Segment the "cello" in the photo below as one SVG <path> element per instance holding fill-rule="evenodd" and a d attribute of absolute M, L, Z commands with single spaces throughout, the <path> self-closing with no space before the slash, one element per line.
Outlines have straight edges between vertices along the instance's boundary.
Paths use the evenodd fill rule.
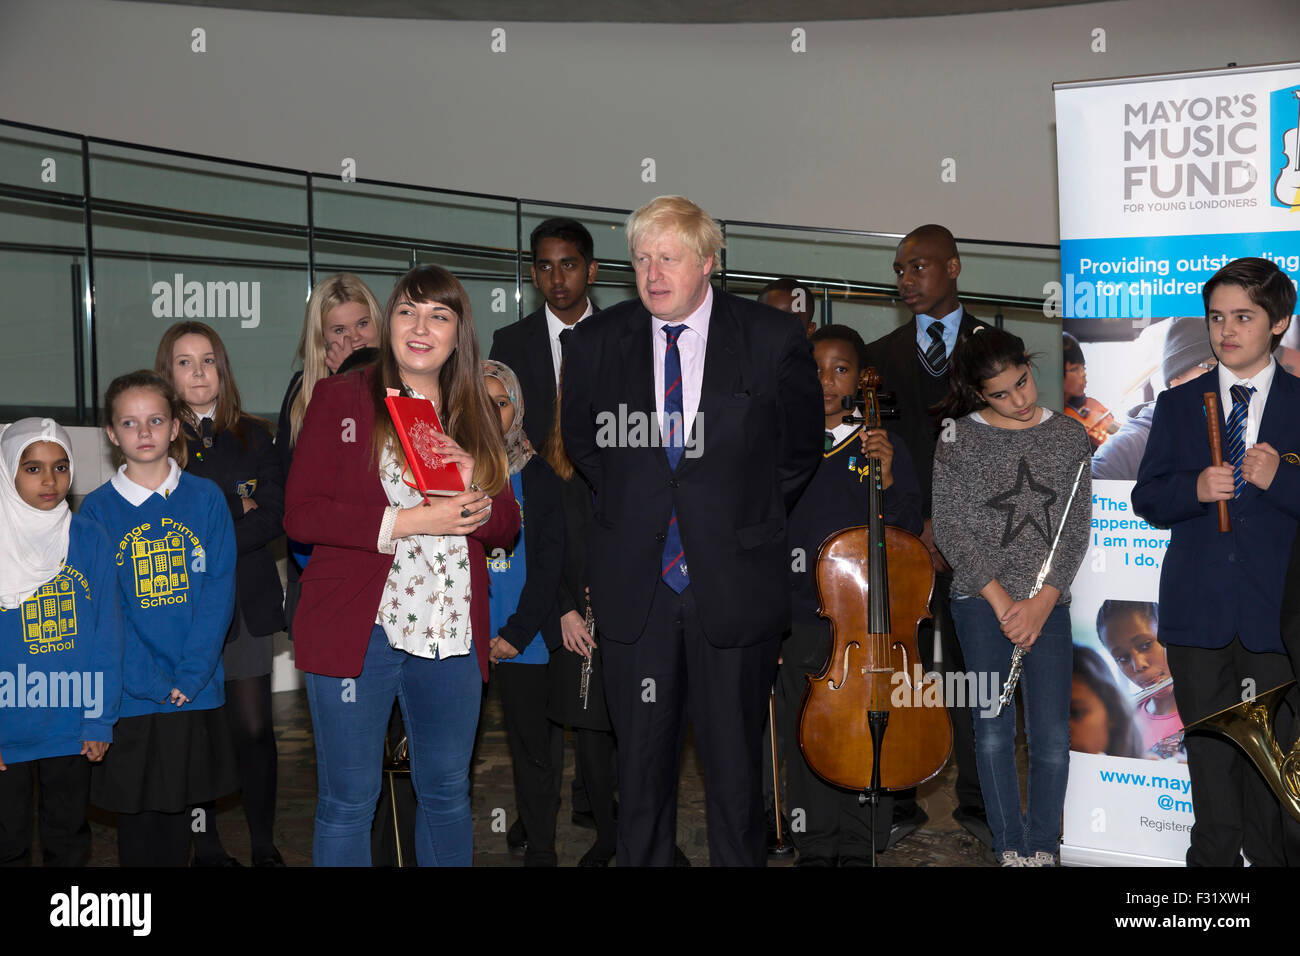
<path fill-rule="evenodd" d="M 874 457 L 868 460 L 869 523 L 830 535 L 819 548 L 816 573 L 821 615 L 832 622 L 832 651 L 821 673 L 808 678 L 798 724 L 798 744 L 811 769 L 825 781 L 839 788 L 862 791 L 860 803 L 870 802 L 874 812 L 882 791 L 911 788 L 936 776 L 944 766 L 951 751 L 952 729 L 938 675 L 922 676 L 916 633 L 921 621 L 930 617 L 929 604 L 935 580 L 930 554 L 918 536 L 883 524 L 882 462 Z M 880 428 L 879 374 L 868 367 L 859 380 L 862 417 L 846 415 L 845 422 L 862 422 L 867 429 Z"/>

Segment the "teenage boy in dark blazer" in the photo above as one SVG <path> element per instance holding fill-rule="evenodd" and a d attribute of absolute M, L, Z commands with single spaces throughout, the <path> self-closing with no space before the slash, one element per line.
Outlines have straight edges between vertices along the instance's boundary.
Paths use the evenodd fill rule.
<path fill-rule="evenodd" d="M 597 311 L 588 294 L 598 272 L 592 236 L 585 226 L 570 218 L 551 218 L 537 225 L 530 235 L 532 282 L 544 298 L 544 305 L 520 320 L 495 331 L 489 357 L 510 367 L 518 379 L 528 413 L 524 425 L 525 433 L 536 452 L 541 452 L 552 428 L 561 361 L 575 326 Z M 573 823 L 595 829 L 595 824 L 580 767 L 576 766 L 571 789 Z M 517 819 L 506 834 L 511 852 L 523 853 L 528 834 Z M 563 734 L 557 727 L 553 747 L 555 764 L 562 764 Z"/>
<path fill-rule="evenodd" d="M 1171 541 L 1162 561 L 1159 640 L 1165 645 L 1179 714 L 1186 725 L 1294 678 L 1294 657 L 1288 659 L 1281 631 L 1283 595 L 1300 512 L 1300 467 L 1281 456 L 1300 451 L 1300 381 L 1278 367 L 1271 354 L 1291 321 L 1297 295 L 1291 280 L 1267 259 L 1246 258 L 1230 262 L 1202 288 L 1210 341 L 1219 362 L 1218 371 L 1165 391 L 1158 397 L 1149 438 L 1131 497 L 1135 512 L 1150 523 L 1171 528 Z M 1300 865 L 1300 824 L 1285 813 L 1238 745 L 1214 733 L 1192 732 L 1185 737 L 1195 817 L 1187 865 L 1240 866 L 1242 850 L 1255 865 Z M 1203 394 L 1218 392 L 1224 465 L 1211 466 Z M 1285 749 L 1295 735 L 1294 712 L 1284 706 L 1274 728 Z M 1218 531 L 1217 502 L 1228 502 L 1231 531 Z"/>
<path fill-rule="evenodd" d="M 910 232 L 897 247 L 894 270 L 901 299 L 914 316 L 913 320 L 867 345 L 867 364 L 881 373 L 883 389 L 896 393 L 899 418 L 889 428 L 901 437 L 909 450 L 921 488 L 924 524 L 921 537 L 931 554 L 936 578 L 931 607 L 933 622 L 924 622 L 918 636 L 920 650 L 928 671 L 933 669 L 933 634 L 936 623 L 940 631 L 944 673 L 961 672 L 965 668 L 948 605 L 952 570 L 934 546 L 931 525 L 932 471 L 938 428 L 929 410 L 948 394 L 948 359 L 959 340 L 985 324 L 965 311 L 959 300 L 957 281 L 962 265 L 952 233 L 942 225 L 926 224 Z M 949 707 L 953 728 L 953 755 L 957 767 L 955 820 L 991 848 L 992 838 L 986 820 L 975 760 L 971 708 Z M 893 845 L 929 820 L 915 800 L 915 790 L 896 794 L 895 825 L 890 841 Z"/>
<path fill-rule="evenodd" d="M 528 413 L 524 431 L 535 450 L 541 450 L 551 429 L 561 358 L 573 329 L 596 310 L 588 294 L 598 272 L 592 237 L 582 224 L 572 219 L 554 217 L 538 225 L 530 235 L 532 281 L 545 300 L 543 306 L 518 321 L 495 331 L 489 357 L 509 366 L 519 379 Z"/>
<path fill-rule="evenodd" d="M 620 793 L 618 865 L 670 865 L 673 859 L 681 733 L 688 711 L 705 774 L 710 861 L 715 865 L 762 866 L 766 863 L 759 751 L 781 636 L 789 624 L 787 513 L 818 463 L 823 439 L 821 394 L 809 345 L 800 327 L 784 313 L 713 289 L 708 281 L 723 243 L 719 228 L 701 208 L 683 197 L 661 197 L 631 214 L 627 236 L 640 295 L 582 323 L 567 354 L 561 407 L 565 448 L 596 493 L 589 551 L 590 591 L 601 634 L 608 707 L 618 740 Z"/>

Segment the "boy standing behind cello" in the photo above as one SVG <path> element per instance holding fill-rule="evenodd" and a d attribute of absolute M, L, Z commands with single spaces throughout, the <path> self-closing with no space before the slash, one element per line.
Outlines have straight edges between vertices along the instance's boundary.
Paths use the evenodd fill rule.
<path fill-rule="evenodd" d="M 882 429 L 863 433 L 861 425 L 844 423 L 843 397 L 854 397 L 863 365 L 864 342 L 855 330 L 841 325 L 828 325 L 811 335 L 823 396 L 826 436 L 823 458 L 789 517 L 788 533 L 792 551 L 792 626 L 782 646 L 783 663 L 777 674 L 789 702 L 801 701 L 810 676 L 820 672 L 832 646 L 830 623 L 819 615 L 816 570 L 818 548 L 828 536 L 868 522 L 867 457 L 880 458 L 883 469 L 884 522 L 919 535 L 922 526 L 920 489 L 906 445 Z M 785 736 L 788 798 L 792 810 L 805 810 L 804 827 L 792 826 L 798 866 L 871 866 L 870 809 L 858 806 L 858 793 L 833 787 L 816 776 L 798 751 L 799 706 L 790 706 Z M 892 823 L 893 799 L 886 797 L 878 810 L 877 847 L 884 850 Z"/>

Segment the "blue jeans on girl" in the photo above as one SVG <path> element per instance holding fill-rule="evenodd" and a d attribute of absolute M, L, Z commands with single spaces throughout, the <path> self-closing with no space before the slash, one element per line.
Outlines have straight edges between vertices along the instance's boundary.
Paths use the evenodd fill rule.
<path fill-rule="evenodd" d="M 1038 852 L 1058 853 L 1069 764 L 1069 705 L 1072 676 L 1072 640 L 1068 606 L 1054 607 L 1036 641 L 1025 658 L 1020 682 L 1029 754 L 1028 802 L 1024 813 L 1021 809 L 1019 779 L 1015 759 L 1016 707 L 1008 706 L 999 718 L 994 716 L 998 695 L 1008 675 L 1014 645 L 1003 635 L 996 613 L 984 598 L 953 595 L 951 611 L 966 666 L 977 674 L 993 673 L 992 683 L 977 681 L 976 686 L 993 686 L 993 700 L 979 701 L 973 709 L 977 769 L 996 856 L 1009 849 L 1027 858 Z"/>
<path fill-rule="evenodd" d="M 370 866 L 371 827 L 381 789 L 383 741 L 395 696 L 399 703 L 409 739 L 412 781 L 417 797 L 416 855 L 419 866 L 470 866 L 473 854 L 473 832 L 469 792 L 469 768 L 480 706 L 482 683 L 475 653 L 437 660 L 417 657 L 390 647 L 382 627 L 373 628 L 361 675 L 351 680 L 306 673 L 305 678 L 315 738 L 318 779 L 318 797 L 313 844 L 315 866 Z"/>

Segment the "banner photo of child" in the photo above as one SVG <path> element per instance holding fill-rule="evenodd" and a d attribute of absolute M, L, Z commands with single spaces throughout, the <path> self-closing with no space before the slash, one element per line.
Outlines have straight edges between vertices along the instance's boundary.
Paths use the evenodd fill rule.
<path fill-rule="evenodd" d="M 1096 631 L 1099 641 L 1126 681 L 1132 721 L 1140 739 L 1141 756 L 1158 759 L 1174 757 L 1186 763 L 1186 754 L 1183 745 L 1183 725 L 1177 711 L 1165 650 L 1158 640 L 1158 605 L 1154 602 L 1123 600 L 1105 600 L 1097 612 Z"/>
<path fill-rule="evenodd" d="M 1077 596 L 1071 609 L 1075 638 L 1071 714 L 1071 751 L 1150 760 L 1174 759 L 1186 763 L 1182 724 L 1177 711 L 1164 647 L 1158 642 L 1158 605 L 1151 601 L 1091 597 L 1085 593 L 1082 602 Z"/>
<path fill-rule="evenodd" d="M 1136 727 L 1127 697 L 1116 682 L 1111 667 L 1101 653 L 1090 647 L 1076 644 L 1073 648 L 1073 669 L 1070 702 L 1070 732 L 1071 750 L 1076 752 L 1137 759 L 1142 754 L 1142 739 Z"/>

